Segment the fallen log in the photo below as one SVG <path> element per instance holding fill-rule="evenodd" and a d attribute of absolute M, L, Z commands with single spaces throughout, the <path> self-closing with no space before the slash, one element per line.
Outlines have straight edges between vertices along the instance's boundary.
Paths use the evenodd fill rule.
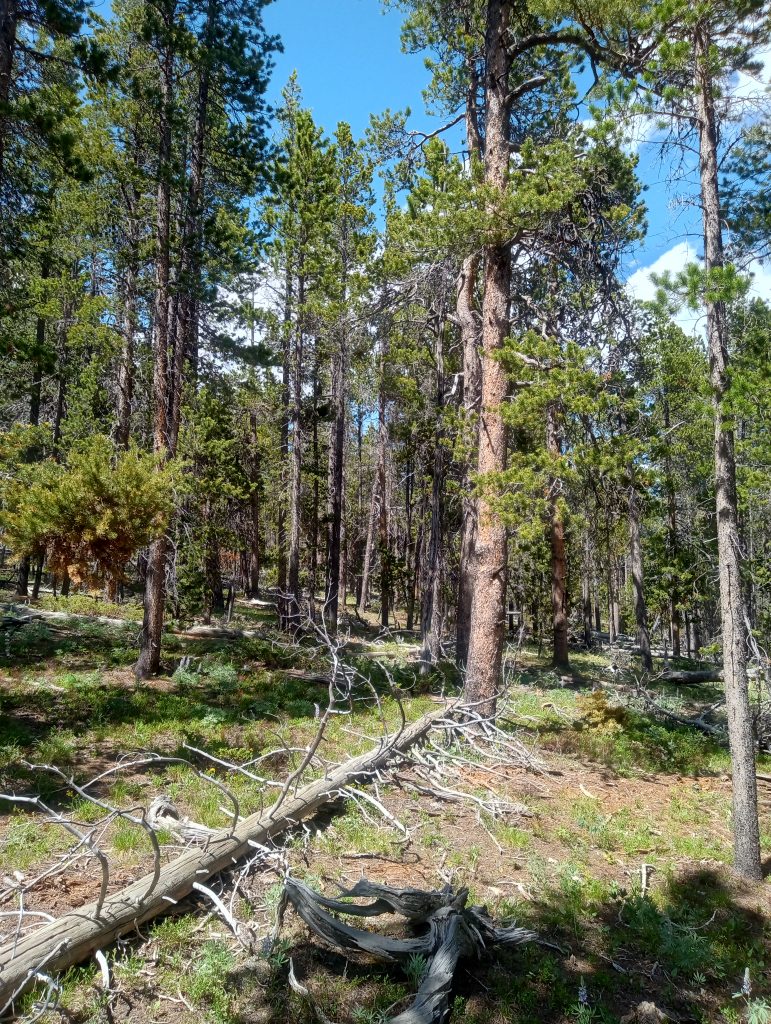
<path fill-rule="evenodd" d="M 53 974 L 79 962 L 144 922 L 169 910 L 192 892 L 194 883 L 200 883 L 236 863 L 253 848 L 252 844 L 261 845 L 313 813 L 326 803 L 335 801 L 343 787 L 365 779 L 386 765 L 392 755 L 403 752 L 426 736 L 436 721 L 447 718 L 457 705 L 452 704 L 431 711 L 368 751 L 330 771 L 326 776 L 288 793 L 280 806 L 249 816 L 233 827 L 216 832 L 203 847 L 188 850 L 179 857 L 114 894 L 70 912 L 0 948 L 0 1015 L 7 1011 L 15 999 L 33 984 L 38 973 Z"/>
<path fill-rule="evenodd" d="M 680 685 L 697 685 L 709 682 L 718 682 L 722 681 L 723 676 L 722 672 L 716 666 L 714 669 L 702 670 L 669 670 L 656 677 L 656 681 Z"/>

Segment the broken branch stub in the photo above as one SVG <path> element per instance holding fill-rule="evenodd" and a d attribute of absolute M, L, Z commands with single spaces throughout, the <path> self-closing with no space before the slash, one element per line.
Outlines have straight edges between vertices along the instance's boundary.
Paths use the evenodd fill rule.
<path fill-rule="evenodd" d="M 390 1024 L 443 1024 L 448 1018 L 453 981 L 458 961 L 463 958 L 481 959 L 489 950 L 498 946 L 510 946 L 538 940 L 536 933 L 513 925 L 497 927 L 484 907 L 467 907 L 468 889 L 462 889 L 455 893 L 448 887 L 440 891 L 425 892 L 414 889 L 396 889 L 363 879 L 352 889 L 341 894 L 342 899 L 334 900 L 321 895 L 299 880 L 289 877 L 285 881 L 285 896 L 308 927 L 319 937 L 342 952 L 359 951 L 386 962 L 406 964 L 415 956 L 425 957 L 428 966 L 413 1003 L 409 1008 L 391 1019 Z M 328 908 L 352 916 L 377 916 L 395 912 L 414 923 L 428 926 L 421 934 L 399 939 L 350 926 L 328 913 Z M 293 977 L 289 983 L 311 1006 L 320 1021 L 328 1019 L 314 1006 L 310 992 Z M 353 896 L 374 897 L 373 904 L 353 904 L 342 901 Z"/>

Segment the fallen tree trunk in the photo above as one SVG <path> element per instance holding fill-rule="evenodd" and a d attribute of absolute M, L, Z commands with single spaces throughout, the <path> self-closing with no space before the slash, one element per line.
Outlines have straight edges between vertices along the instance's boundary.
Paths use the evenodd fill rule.
<path fill-rule="evenodd" d="M 658 676 L 656 681 L 669 683 L 679 685 L 696 685 L 708 682 L 717 682 L 722 681 L 723 675 L 717 666 L 713 669 L 688 671 L 689 670 L 669 670 Z"/>
<path fill-rule="evenodd" d="M 232 865 L 250 851 L 252 843 L 263 844 L 338 797 L 340 789 L 383 768 L 394 753 L 403 752 L 426 736 L 436 720 L 446 718 L 456 705 L 451 704 L 432 711 L 390 738 L 385 738 L 375 747 L 329 772 L 326 776 L 287 794 L 281 806 L 249 816 L 231 829 L 224 829 L 214 834 L 203 848 L 190 849 L 176 859 L 103 900 L 100 906 L 97 900 L 24 936 L 0 949 L 0 1015 L 6 1011 L 15 998 L 33 984 L 39 971 L 49 975 L 79 962 L 140 924 L 165 912 L 192 892 L 194 882 L 201 882 Z"/>

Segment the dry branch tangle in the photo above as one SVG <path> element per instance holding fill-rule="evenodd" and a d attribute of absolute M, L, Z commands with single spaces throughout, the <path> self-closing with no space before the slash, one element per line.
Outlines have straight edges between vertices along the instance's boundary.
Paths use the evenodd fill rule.
<path fill-rule="evenodd" d="M 98 916 L 96 901 L 24 936 L 0 949 L 0 1014 L 34 981 L 35 974 L 44 966 L 47 973 L 59 971 L 79 962 L 143 922 L 163 913 L 190 893 L 195 882 L 201 882 L 235 863 L 252 849 L 252 843 L 262 844 L 316 811 L 320 806 L 337 798 L 341 788 L 384 767 L 392 755 L 406 750 L 425 736 L 437 721 L 445 719 L 455 708 L 455 703 L 436 709 L 363 754 L 332 770 L 324 777 L 287 794 L 281 806 L 249 816 L 233 828 L 219 831 L 203 847 L 189 850 L 162 868 L 154 885 L 151 873 L 104 900 Z"/>
<path fill-rule="evenodd" d="M 362 951 L 384 961 L 406 963 L 415 955 L 424 957 L 428 968 L 411 1007 L 391 1019 L 390 1024 L 443 1024 L 449 1012 L 449 1002 L 457 963 L 462 958 L 480 959 L 490 948 L 538 941 L 537 933 L 514 926 L 496 927 L 484 907 L 467 906 L 468 889 L 454 893 L 448 886 L 442 891 L 423 892 L 413 889 L 396 889 L 361 879 L 354 888 L 340 894 L 346 898 L 357 896 L 374 897 L 375 903 L 366 905 L 350 904 L 324 897 L 296 879 L 286 878 L 285 896 L 311 930 L 333 946 L 343 951 Z M 427 930 L 413 937 L 398 939 L 349 926 L 328 913 L 329 909 L 349 915 L 370 916 L 391 913 L 399 914 L 416 923 L 425 923 Z M 314 1005 L 308 990 L 298 985 L 292 970 L 289 982 L 310 1004 L 319 1019 L 326 1020 Z"/>

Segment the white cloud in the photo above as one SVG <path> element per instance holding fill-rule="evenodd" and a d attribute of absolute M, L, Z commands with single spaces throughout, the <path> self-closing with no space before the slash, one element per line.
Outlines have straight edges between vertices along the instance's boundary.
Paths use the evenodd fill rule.
<path fill-rule="evenodd" d="M 754 56 L 754 60 L 761 65 L 761 69 L 757 77 L 749 75 L 741 71 L 736 73 L 730 87 L 730 93 L 732 97 L 750 100 L 769 99 L 769 87 L 771 83 L 771 45 L 759 49 Z"/>
<path fill-rule="evenodd" d="M 651 274 L 660 275 L 668 272 L 674 275 L 684 269 L 688 263 L 699 262 L 697 251 L 689 242 L 684 241 L 677 244 L 663 254 L 651 265 L 637 269 L 626 281 L 626 289 L 631 296 L 639 301 L 649 301 L 655 298 L 656 286 L 651 279 Z M 752 278 L 749 294 L 771 303 L 771 268 L 754 260 L 745 270 Z M 688 334 L 704 332 L 704 315 L 702 311 L 693 311 L 684 306 L 673 319 Z"/>
<path fill-rule="evenodd" d="M 624 134 L 626 151 L 631 154 L 637 153 L 642 145 L 653 140 L 659 130 L 657 118 L 644 114 L 634 114 L 625 126 Z"/>

